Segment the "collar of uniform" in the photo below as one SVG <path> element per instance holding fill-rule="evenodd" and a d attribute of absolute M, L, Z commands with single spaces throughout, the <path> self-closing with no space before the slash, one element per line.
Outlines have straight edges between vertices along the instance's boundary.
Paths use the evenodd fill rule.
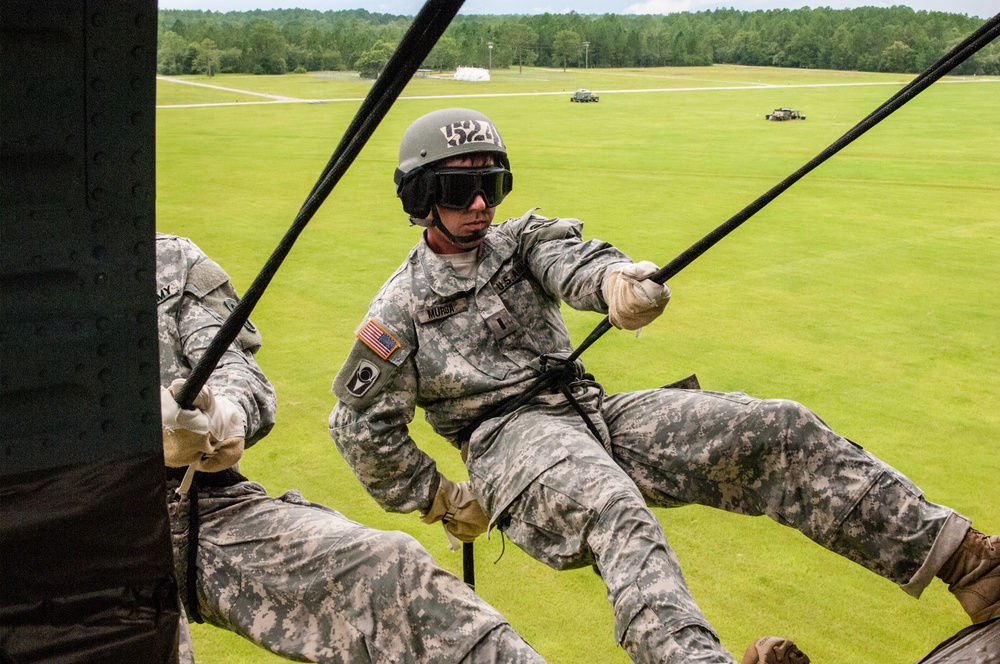
<path fill-rule="evenodd" d="M 437 295 L 446 298 L 462 292 L 480 288 L 491 280 L 513 253 L 516 246 L 509 241 L 502 238 L 497 232 L 497 227 L 493 226 L 479 247 L 479 259 L 475 284 L 472 279 L 458 275 L 448 262 L 431 250 L 423 238 L 416 248 L 418 261 L 424 271 L 426 281 Z"/>
<path fill-rule="evenodd" d="M 471 290 L 475 285 L 474 280 L 458 275 L 447 261 L 443 259 L 430 249 L 423 237 L 416 250 L 418 264 L 424 272 L 426 282 L 436 295 L 446 298 L 462 292 Z"/>
<path fill-rule="evenodd" d="M 477 287 L 481 287 L 492 279 L 512 254 L 516 245 L 504 240 L 499 233 L 491 229 L 491 233 L 486 237 L 480 246 L 478 275 L 477 276 L 478 282 Z"/>

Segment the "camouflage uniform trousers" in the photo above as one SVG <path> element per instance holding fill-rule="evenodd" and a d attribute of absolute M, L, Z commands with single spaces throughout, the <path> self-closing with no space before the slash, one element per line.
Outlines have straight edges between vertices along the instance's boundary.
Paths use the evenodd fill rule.
<path fill-rule="evenodd" d="M 415 539 L 402 532 L 376 530 L 351 521 L 333 509 L 307 501 L 296 490 L 270 498 L 259 483 L 247 482 L 199 492 L 198 600 L 203 620 L 236 633 L 277 654 L 294 660 L 354 664 L 373 662 L 477 662 L 537 663 L 544 661 L 496 612 L 455 576 L 437 566 L 429 554 Z M 184 584 L 187 546 L 188 499 L 184 498 L 169 504 L 178 579 Z M 182 637 L 181 650 L 193 661 Z"/>
<path fill-rule="evenodd" d="M 605 582 L 615 617 L 615 638 L 635 662 L 733 662 L 690 595 L 674 553 L 654 515 L 645 507 L 700 504 L 749 515 L 765 515 L 799 530 L 818 543 L 902 585 L 909 592 L 917 596 L 960 543 L 969 523 L 949 509 L 925 501 L 911 481 L 833 431 L 801 404 L 780 400 L 759 400 L 740 393 L 725 394 L 691 390 L 659 389 L 613 395 L 584 404 L 604 438 L 599 444 L 569 407 L 535 406 L 522 409 L 501 428 L 472 437 L 467 457 L 473 488 L 487 507 L 503 510 L 494 516 L 500 528 L 527 553 L 558 570 L 595 564 Z M 530 475 L 535 478 L 511 501 L 500 498 Z M 500 459 L 518 459 L 510 473 L 498 466 Z M 538 461 L 533 473 L 523 474 L 531 458 Z"/>

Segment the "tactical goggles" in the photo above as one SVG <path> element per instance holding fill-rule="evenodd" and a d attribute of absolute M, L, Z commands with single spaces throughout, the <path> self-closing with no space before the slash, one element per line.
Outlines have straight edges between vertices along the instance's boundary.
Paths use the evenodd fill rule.
<path fill-rule="evenodd" d="M 435 172 L 437 187 L 437 204 L 449 209 L 465 209 L 471 206 L 477 195 L 481 195 L 487 207 L 497 207 L 512 189 L 512 172 L 501 166 L 492 166 L 487 168 L 477 169 L 458 168 L 454 169 L 443 169 Z"/>

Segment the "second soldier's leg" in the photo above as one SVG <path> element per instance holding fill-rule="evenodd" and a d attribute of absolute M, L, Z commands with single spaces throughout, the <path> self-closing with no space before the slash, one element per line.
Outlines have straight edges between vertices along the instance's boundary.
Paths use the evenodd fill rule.
<path fill-rule="evenodd" d="M 460 664 L 544 664 L 544 660 L 520 636 L 509 624 L 503 624 L 495 628 L 482 638 L 465 657 L 461 659 Z"/>
<path fill-rule="evenodd" d="M 194 664 L 195 662 L 192 639 L 189 625 L 183 603 L 179 599 L 180 614 L 178 634 L 178 660 L 179 664 Z"/>
<path fill-rule="evenodd" d="M 469 656 L 471 662 L 537 663 L 543 661 L 523 640 L 510 632 L 505 620 L 455 576 L 437 566 L 427 551 L 413 538 L 401 532 L 375 530 L 349 520 L 334 510 L 307 502 L 295 491 L 271 499 L 256 483 L 247 482 L 200 497 L 201 525 L 198 566 L 200 607 L 205 621 L 238 633 L 280 655 L 309 661 L 354 663 L 458 662 Z M 505 644 L 499 658 L 489 656 L 490 642 L 496 639 Z M 481 658 L 474 657 L 478 649 L 488 653 Z"/>

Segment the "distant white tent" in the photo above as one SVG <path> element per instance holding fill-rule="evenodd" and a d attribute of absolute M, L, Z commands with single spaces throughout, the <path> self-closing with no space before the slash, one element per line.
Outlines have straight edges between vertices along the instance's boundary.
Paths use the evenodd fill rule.
<path fill-rule="evenodd" d="M 490 81 L 490 74 L 487 69 L 471 67 L 458 67 L 453 78 L 456 80 L 471 81 Z"/>

